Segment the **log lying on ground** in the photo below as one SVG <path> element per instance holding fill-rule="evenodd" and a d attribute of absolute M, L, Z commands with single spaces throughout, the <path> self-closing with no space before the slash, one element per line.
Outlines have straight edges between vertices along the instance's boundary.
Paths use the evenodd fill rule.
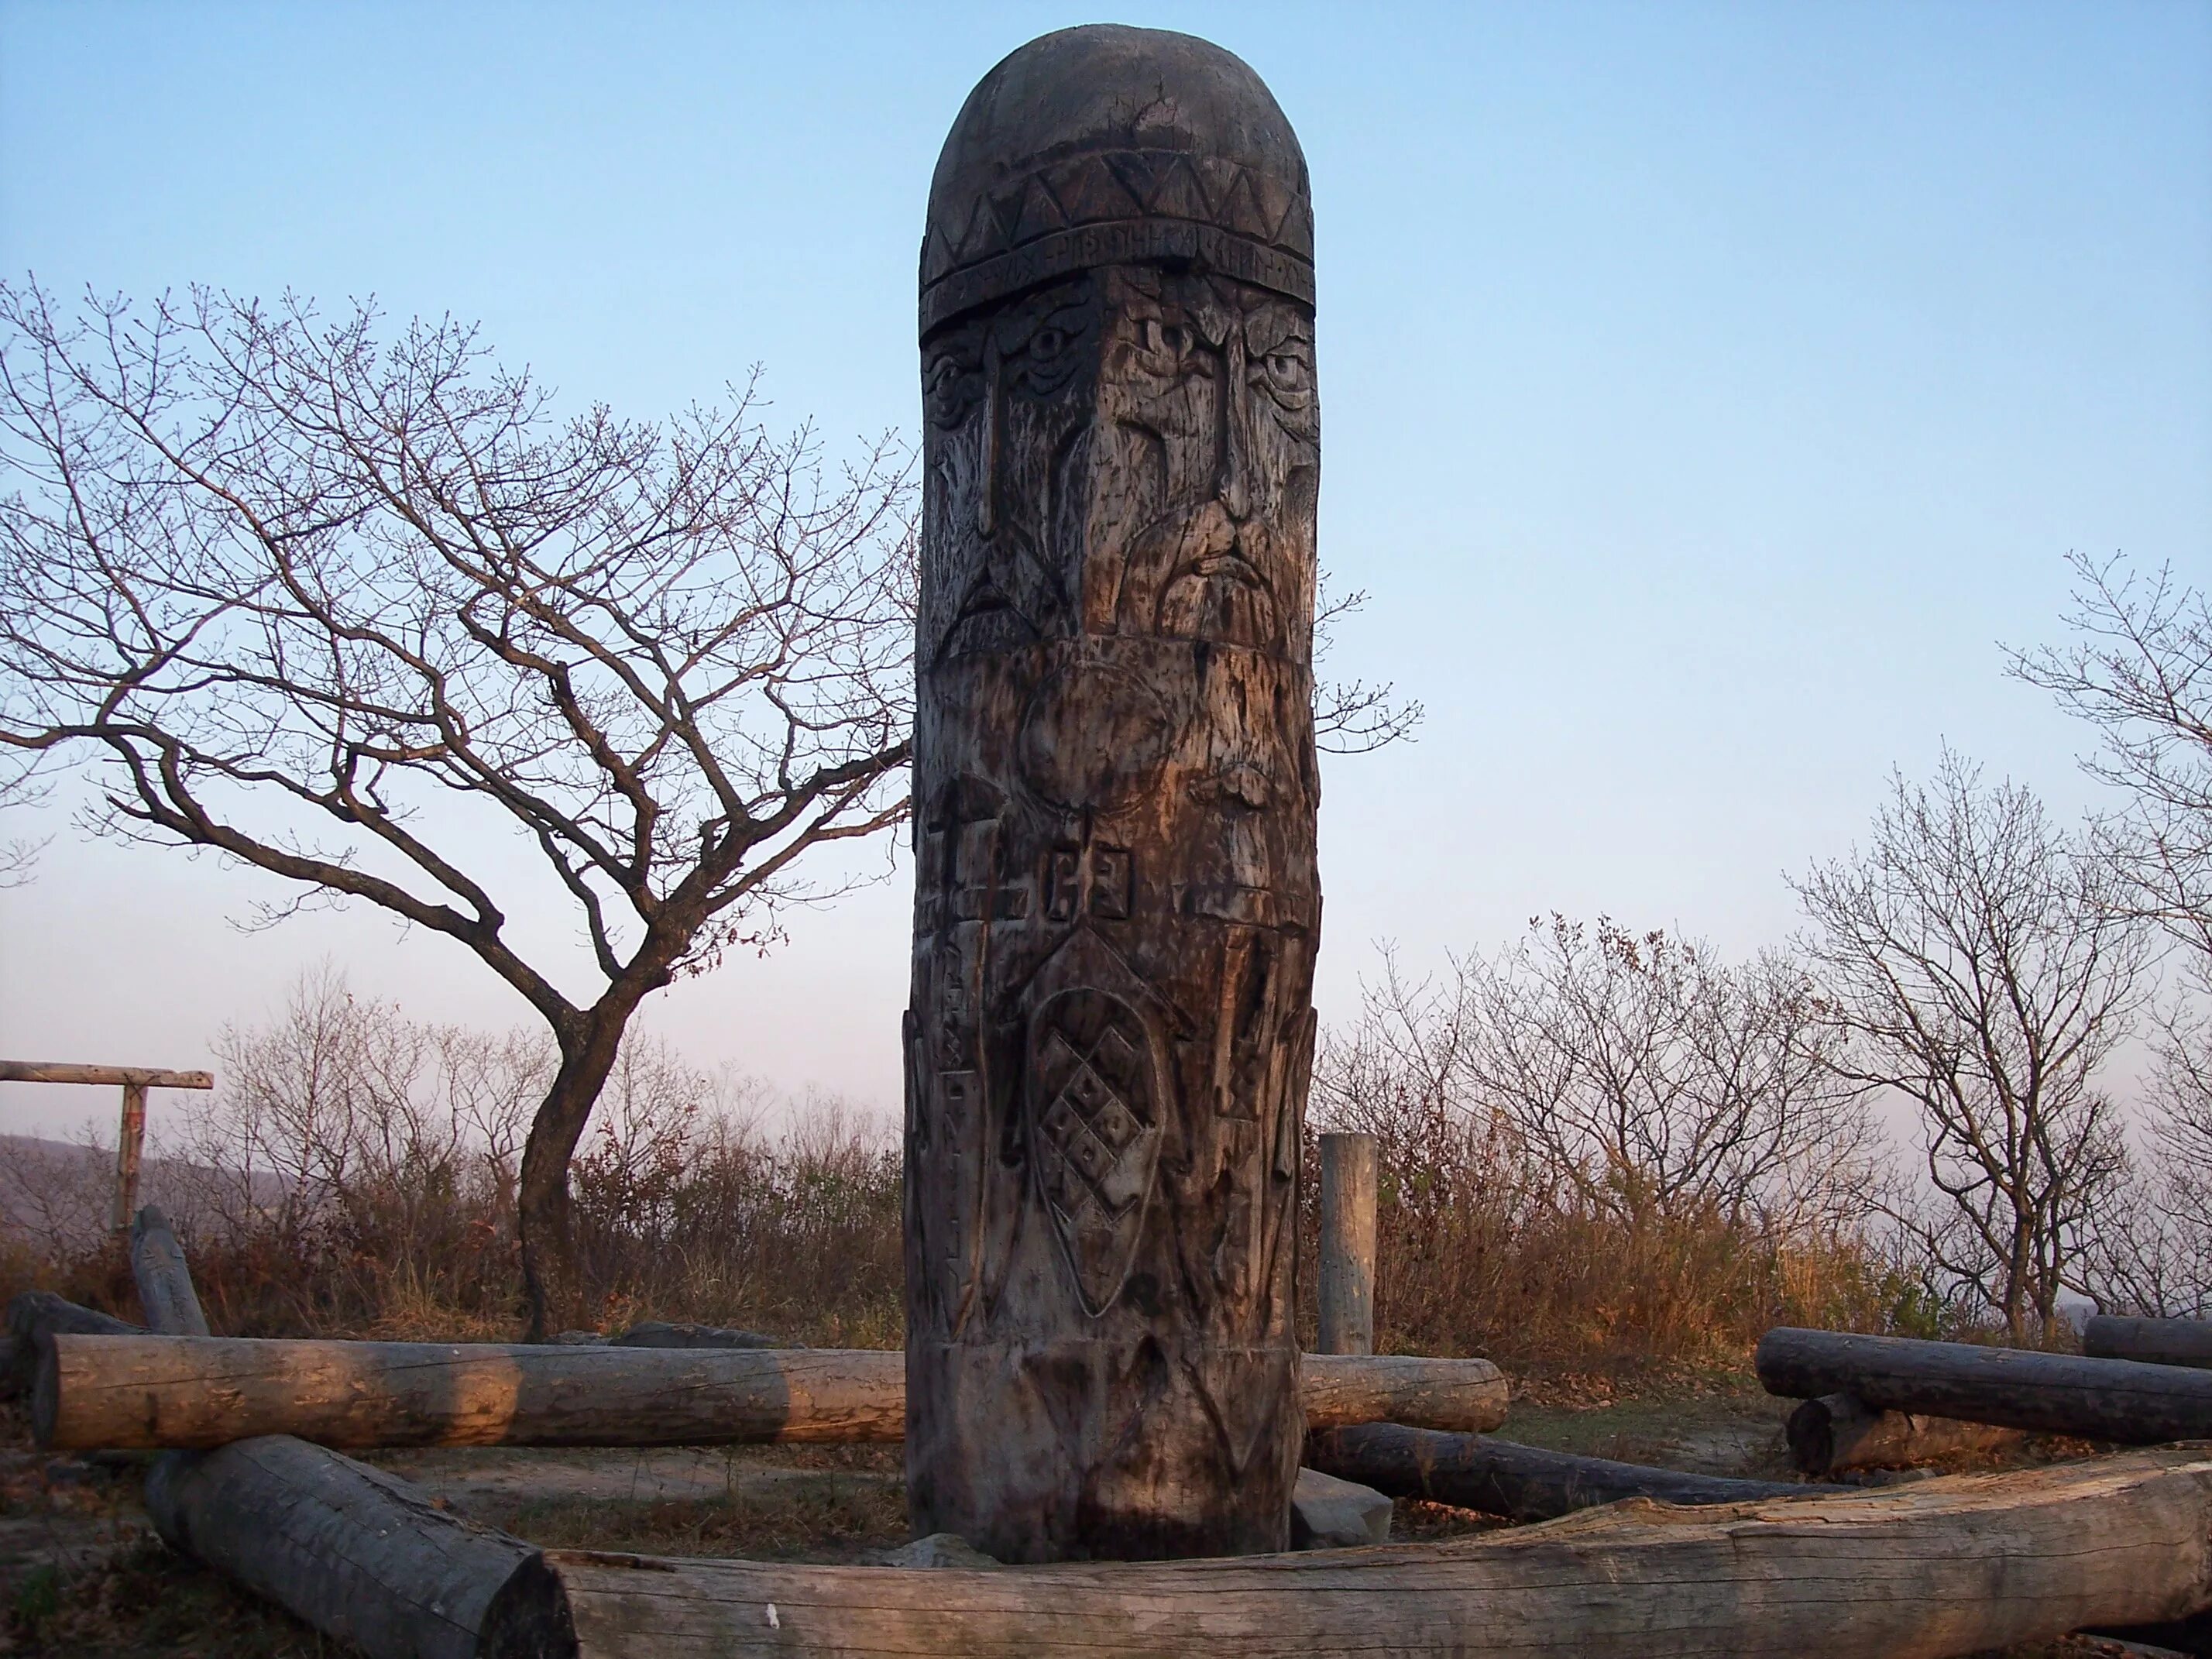
<path fill-rule="evenodd" d="M 2176 1619 L 2212 1599 L 2212 1462 L 2196 1449 L 2169 1449 L 2028 1472 L 1948 1478 L 1877 1492 L 1687 1510 L 1638 1503 L 1529 1528 L 1437 1543 L 1243 1559 L 927 1571 L 550 1553 L 516 1574 L 495 1602 L 485 1626 L 485 1659 L 720 1659 L 798 1652 L 817 1656 L 950 1653 L 1092 1659 L 1103 1652 L 1205 1657 L 1372 1654 L 1525 1659 L 1635 1654 L 1640 1659 L 1942 1659 L 2098 1626 Z"/>
<path fill-rule="evenodd" d="M 1647 1498 L 1681 1505 L 1701 1505 L 1793 1497 L 1840 1489 L 1702 1475 L 1562 1453 L 1477 1435 L 1437 1432 L 1389 1423 L 1375 1423 L 1310 1435 L 1304 1458 L 1307 1466 L 1395 1497 L 1423 1498 L 1524 1521 L 1543 1521 L 1628 1498 Z"/>
<path fill-rule="evenodd" d="M 2212 1375 L 2164 1364 L 1778 1327 L 1762 1339 L 1754 1358 L 1760 1381 L 1771 1394 L 1802 1400 L 1848 1392 L 1868 1407 L 2130 1444 L 2149 1444 L 2212 1436 Z"/>
<path fill-rule="evenodd" d="M 144 1335 L 143 1328 L 105 1313 L 82 1307 L 47 1291 L 28 1291 L 19 1294 L 8 1304 L 4 1352 L 0 1359 L 0 1397 L 21 1398 L 33 1393 L 44 1352 L 53 1336 L 63 1334 L 88 1335 Z"/>
<path fill-rule="evenodd" d="M 2090 1318 L 2083 1328 L 2083 1349 L 2090 1356 L 2212 1370 L 2212 1322 L 2180 1319 L 2166 1319 L 2099 1315 Z"/>
<path fill-rule="evenodd" d="M 1786 1436 L 1796 1468 L 1817 1480 L 1838 1471 L 1907 1467 L 1954 1454 L 2002 1450 L 2018 1445 L 2025 1438 L 2024 1431 L 1923 1414 L 1873 1409 L 1849 1394 L 1833 1394 L 1802 1402 L 1787 1420 Z"/>
<path fill-rule="evenodd" d="M 245 1440 L 216 1451 L 161 1460 L 147 1481 L 146 1505 L 159 1533 L 172 1547 L 214 1566 L 325 1634 L 356 1643 L 376 1659 L 475 1659 L 483 1619 L 495 1596 L 538 1554 L 534 1546 L 447 1514 L 410 1483 L 333 1452 L 287 1437 Z"/>
<path fill-rule="evenodd" d="M 761 1349 L 783 1346 L 767 1334 L 740 1328 L 718 1327 L 684 1322 L 644 1321 L 607 1340 L 612 1346 L 658 1347 Z"/>
<path fill-rule="evenodd" d="M 904 1429 L 904 1356 L 886 1351 L 690 1349 L 295 1341 L 142 1337 L 58 1338 L 34 1391 L 33 1419 L 41 1444 L 54 1449 L 207 1448 L 267 1433 L 289 1434 L 339 1449 L 436 1445 L 691 1445 L 715 1443 L 895 1442 Z M 1309 1355 L 1304 1370 L 1309 1423 L 1319 1428 L 1380 1419 L 1493 1426 L 1504 1417 L 1507 1385 L 1489 1361 Z"/>

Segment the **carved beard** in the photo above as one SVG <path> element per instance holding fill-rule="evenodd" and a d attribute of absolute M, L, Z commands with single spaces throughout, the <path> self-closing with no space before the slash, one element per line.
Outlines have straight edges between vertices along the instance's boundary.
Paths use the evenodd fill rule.
<path fill-rule="evenodd" d="M 1311 617 L 1311 574 L 1318 473 L 1318 410 L 1314 386 L 1310 323 L 1302 308 L 1265 290 L 1225 279 L 1131 269 L 1111 272 L 1106 306 L 1111 320 L 1101 379 L 1100 499 L 1152 508 L 1139 522 L 1099 522 L 1085 583 L 1087 626 L 1093 631 L 1199 639 L 1306 660 Z"/>

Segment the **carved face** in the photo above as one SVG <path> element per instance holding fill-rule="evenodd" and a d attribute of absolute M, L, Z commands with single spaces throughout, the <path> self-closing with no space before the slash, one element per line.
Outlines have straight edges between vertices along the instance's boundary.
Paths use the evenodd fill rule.
<path fill-rule="evenodd" d="M 1094 453 L 1095 545 L 1085 580 L 1085 618 L 1089 631 L 1201 638 L 1304 659 L 1310 628 L 1320 422 L 1310 318 L 1303 307 L 1267 290 L 1227 279 L 1130 268 L 1109 273 L 1108 331 L 1099 398 L 1102 433 Z"/>
<path fill-rule="evenodd" d="M 1091 428 L 1100 315 L 1094 278 L 1086 275 L 1030 295 L 1006 310 L 969 320 L 933 337 L 924 351 L 924 390 L 928 462 L 935 487 L 929 492 L 928 555 L 950 578 L 930 585 L 921 623 L 926 665 L 969 653 L 1006 650 L 1045 635 L 1073 631 L 1067 597 L 1080 551 L 1082 502 L 1076 499 L 1081 448 Z"/>
<path fill-rule="evenodd" d="M 933 336 L 925 350 L 924 383 L 931 480 L 928 558 L 950 579 L 933 583 L 921 635 L 927 664 L 1077 632 L 1200 638 L 1306 659 L 1310 623 L 1319 423 L 1310 317 L 1301 305 L 1261 288 L 1219 277 L 1120 266 L 1069 280 Z"/>

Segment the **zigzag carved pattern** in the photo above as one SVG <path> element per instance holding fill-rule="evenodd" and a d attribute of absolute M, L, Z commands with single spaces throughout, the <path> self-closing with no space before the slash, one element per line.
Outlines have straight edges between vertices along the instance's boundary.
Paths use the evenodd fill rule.
<path fill-rule="evenodd" d="M 959 223 L 934 218 L 927 233 L 923 280 L 930 283 L 953 269 L 996 256 L 1036 238 L 1076 226 L 1140 217 L 1176 218 L 1212 224 L 1309 259 L 1312 257 L 1311 209 L 1305 192 L 1287 179 L 1226 159 L 1162 151 L 1094 153 L 1062 161 L 971 201 Z"/>

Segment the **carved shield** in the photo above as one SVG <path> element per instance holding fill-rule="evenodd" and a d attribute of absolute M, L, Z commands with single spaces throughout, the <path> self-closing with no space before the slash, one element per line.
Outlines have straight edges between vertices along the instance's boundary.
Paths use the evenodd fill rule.
<path fill-rule="evenodd" d="M 1134 1258 L 1153 1184 L 1161 1135 L 1159 1081 L 1151 1040 L 1138 1012 L 1117 996 L 1097 989 L 1078 988 L 1051 997 L 1031 1018 L 1026 1097 L 1031 1155 L 1041 1200 L 1075 1279 L 1085 1310 L 1096 1317 L 1116 1300 Z"/>

